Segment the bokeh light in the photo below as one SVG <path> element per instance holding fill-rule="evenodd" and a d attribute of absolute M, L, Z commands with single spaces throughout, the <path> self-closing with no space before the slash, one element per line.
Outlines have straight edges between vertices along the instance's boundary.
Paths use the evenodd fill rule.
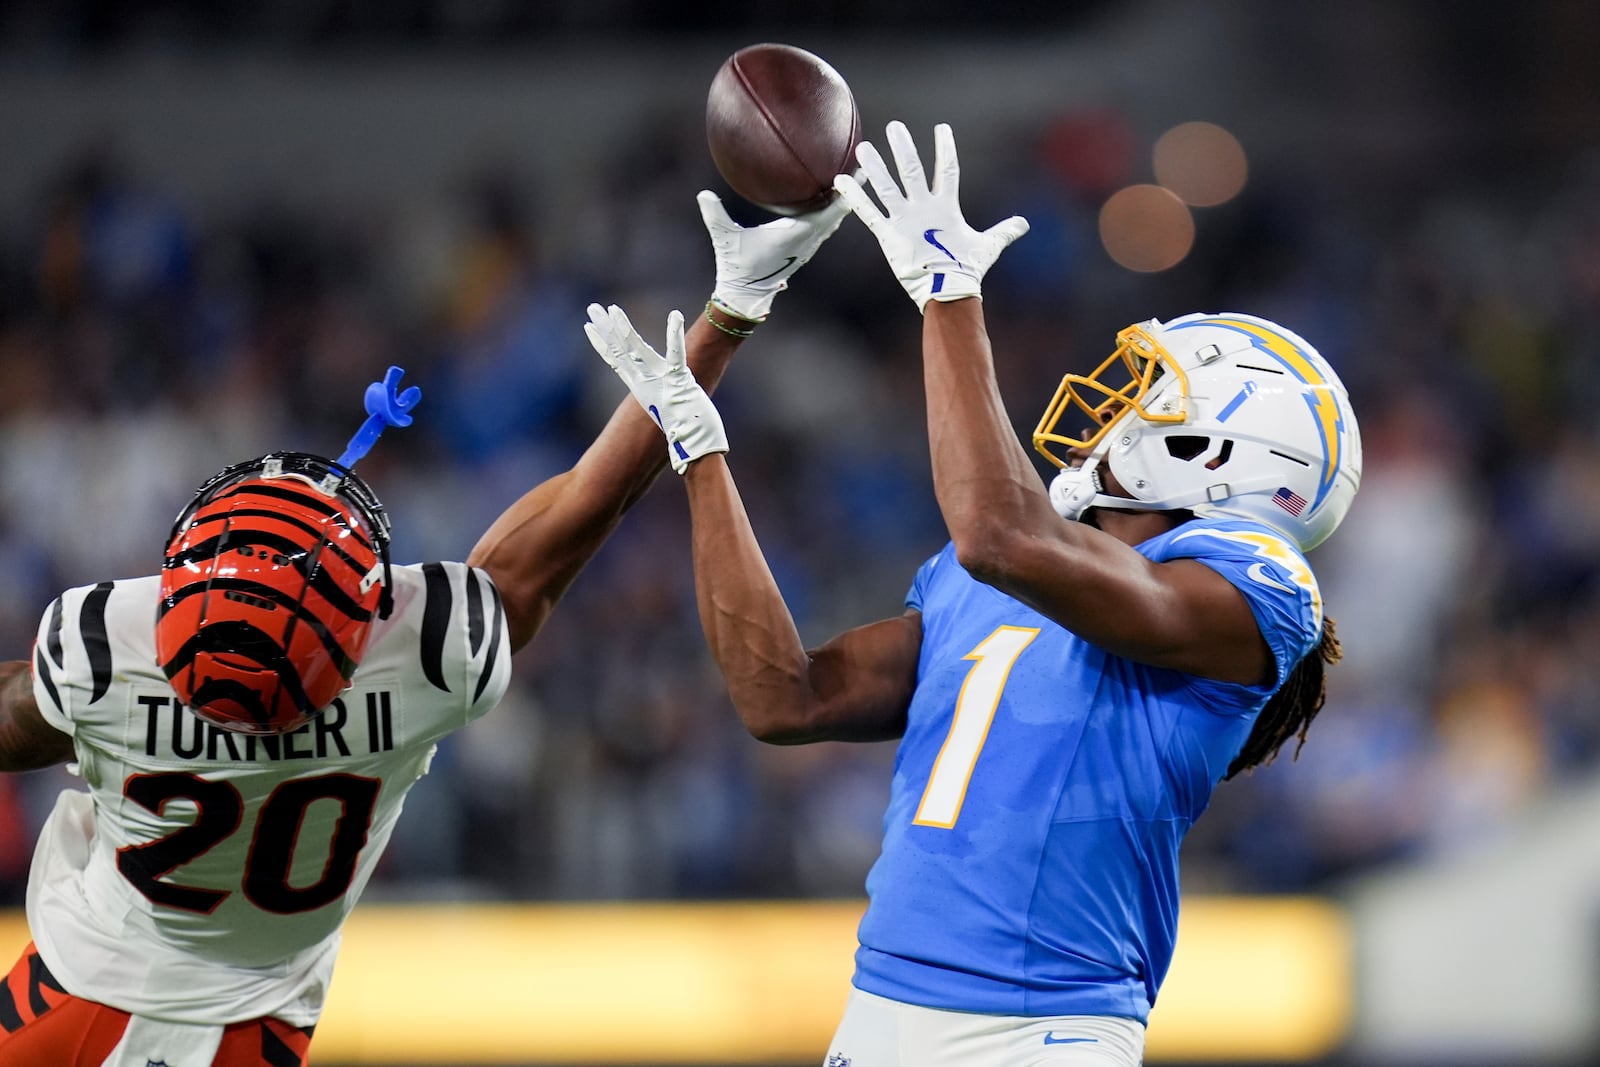
<path fill-rule="evenodd" d="M 1248 172 L 1248 162 L 1242 145 L 1230 132 L 1212 123 L 1195 121 L 1174 126 L 1158 139 L 1153 150 L 1153 167 L 1157 182 L 1191 206 L 1204 207 L 1219 205 L 1237 196 L 1244 188 Z"/>
<path fill-rule="evenodd" d="M 1122 267 L 1139 272 L 1154 272 L 1166 270 L 1181 262 L 1193 246 L 1195 234 L 1194 222 L 1186 205 L 1172 191 L 1157 185 L 1139 184 L 1124 188 L 1111 196 L 1101 208 L 1099 222 L 1101 240 L 1109 256 Z"/>

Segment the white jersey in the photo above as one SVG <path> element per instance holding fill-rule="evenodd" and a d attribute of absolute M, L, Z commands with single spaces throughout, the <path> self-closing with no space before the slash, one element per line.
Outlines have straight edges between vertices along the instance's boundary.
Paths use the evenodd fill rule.
<path fill-rule="evenodd" d="M 315 720 L 284 736 L 240 735 L 208 725 L 181 706 L 157 664 L 153 640 L 160 578 L 122 580 L 68 590 L 45 611 L 34 653 L 34 693 L 45 719 L 74 737 L 77 764 L 90 792 L 64 791 L 42 832 L 30 876 L 26 910 L 38 951 L 67 992 L 130 1012 L 179 1022 L 226 1024 L 269 1014 L 306 1027 L 320 1016 L 344 920 L 363 891 L 392 833 L 407 791 L 426 771 L 439 739 L 485 713 L 501 699 L 509 682 L 509 638 L 499 595 L 486 573 L 459 563 L 434 563 L 393 569 L 394 613 L 374 623 L 370 645 L 350 687 Z"/>

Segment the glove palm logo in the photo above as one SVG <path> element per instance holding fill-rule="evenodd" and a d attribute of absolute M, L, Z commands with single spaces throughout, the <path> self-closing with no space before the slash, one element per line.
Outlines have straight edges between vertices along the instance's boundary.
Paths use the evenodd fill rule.
<path fill-rule="evenodd" d="M 783 264 L 769 273 L 758 278 L 753 278 L 744 284 L 750 285 L 769 280 L 783 274 L 798 261 L 798 257 L 790 255 L 786 258 Z"/>
<path fill-rule="evenodd" d="M 940 228 L 930 228 L 925 231 L 923 236 L 925 241 L 948 257 L 957 268 L 965 270 L 960 258 L 939 242 L 935 235 L 940 232 Z M 935 272 L 932 276 L 930 296 L 939 294 L 944 290 L 945 272 Z"/>
<path fill-rule="evenodd" d="M 963 266 L 960 258 L 937 240 L 935 235 L 941 232 L 941 228 L 930 228 L 924 232 L 924 240 L 947 256 L 958 266 Z"/>

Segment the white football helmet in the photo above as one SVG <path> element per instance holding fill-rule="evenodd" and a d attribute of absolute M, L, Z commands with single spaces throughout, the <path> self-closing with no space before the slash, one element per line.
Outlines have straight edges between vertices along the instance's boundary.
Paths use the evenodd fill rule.
<path fill-rule="evenodd" d="M 1359 432 L 1346 390 L 1330 366 L 1312 346 L 1286 328 L 1255 316 L 1231 314 L 1190 314 L 1163 324 L 1155 319 L 1120 331 L 1117 350 L 1089 375 L 1067 374 L 1033 435 L 1035 447 L 1062 470 L 1051 483 L 1050 495 L 1058 513 L 1076 521 L 1092 506 L 1132 510 L 1190 510 L 1198 515 L 1246 518 L 1279 530 L 1305 552 L 1324 541 L 1344 518 L 1359 486 L 1363 460 Z M 1132 498 L 1104 495 L 1098 469 L 1105 463 Z M 1056 427 L 1073 412 L 1089 421 L 1080 437 Z M 1071 467 L 1065 449 L 1087 450 L 1083 465 Z"/>

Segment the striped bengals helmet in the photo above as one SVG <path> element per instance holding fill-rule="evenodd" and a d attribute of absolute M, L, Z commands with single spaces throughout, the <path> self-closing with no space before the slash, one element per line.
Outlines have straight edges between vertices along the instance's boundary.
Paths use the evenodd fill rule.
<path fill-rule="evenodd" d="M 329 705 L 347 686 L 366 649 L 374 618 L 389 615 L 388 517 L 368 486 L 354 473 L 326 459 L 304 453 L 278 452 L 227 468 L 204 483 L 175 522 L 165 553 L 156 626 L 156 658 L 181 700 L 203 719 L 224 729 L 253 734 L 278 734 L 296 729 Z"/>

